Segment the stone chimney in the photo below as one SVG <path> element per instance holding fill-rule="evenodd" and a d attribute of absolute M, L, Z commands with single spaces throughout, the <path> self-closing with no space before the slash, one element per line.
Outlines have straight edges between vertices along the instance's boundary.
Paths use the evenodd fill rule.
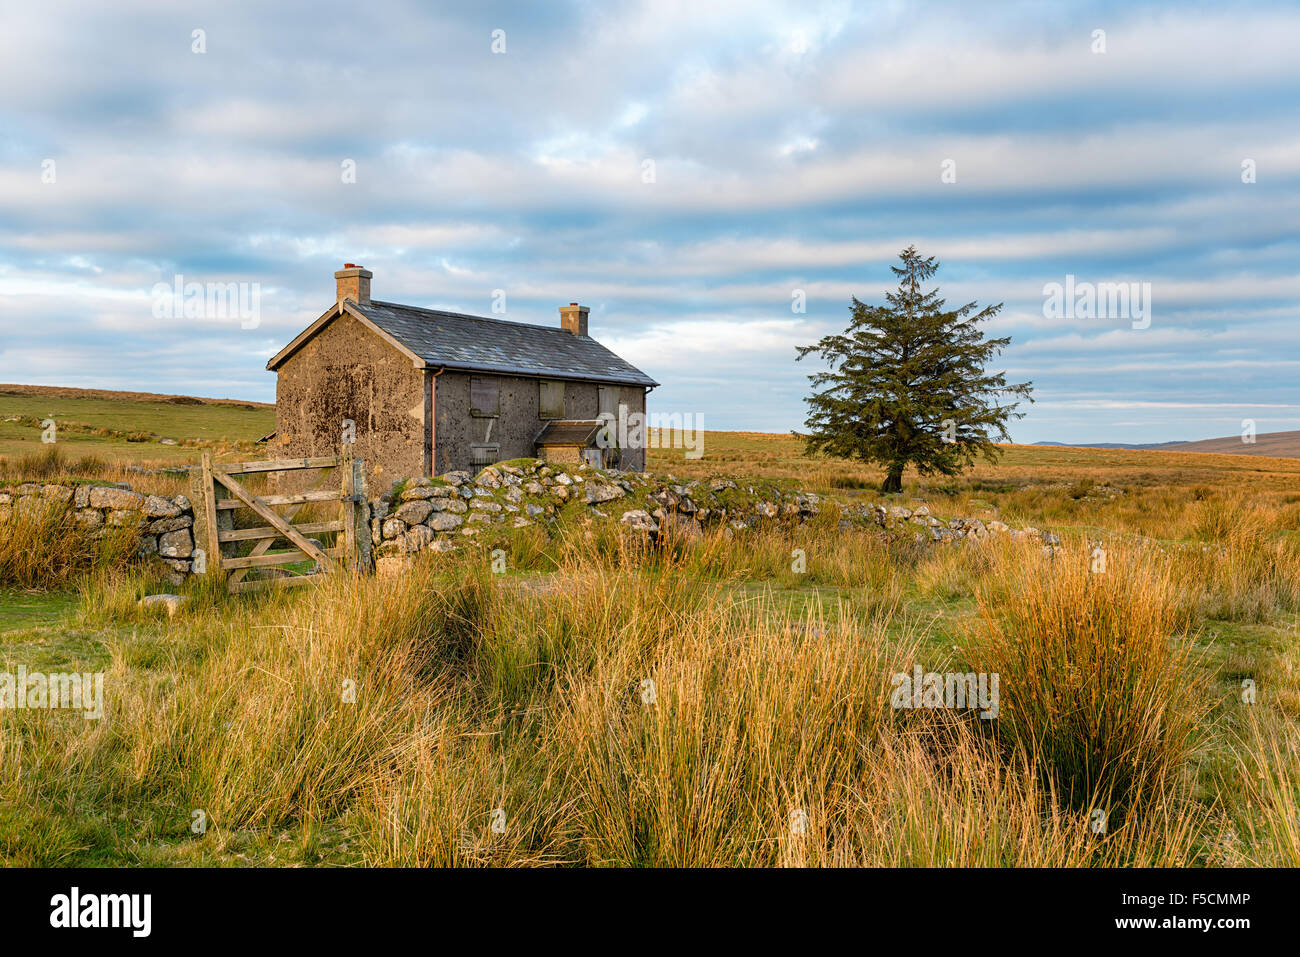
<path fill-rule="evenodd" d="M 589 308 L 572 301 L 568 306 L 561 306 L 559 310 L 561 317 L 561 325 L 564 330 L 576 336 L 588 337 L 588 322 Z"/>
<path fill-rule="evenodd" d="M 349 299 L 359 304 L 370 304 L 370 281 L 374 275 L 370 271 L 351 263 L 346 263 L 343 269 L 334 273 L 337 287 L 337 301 Z"/>

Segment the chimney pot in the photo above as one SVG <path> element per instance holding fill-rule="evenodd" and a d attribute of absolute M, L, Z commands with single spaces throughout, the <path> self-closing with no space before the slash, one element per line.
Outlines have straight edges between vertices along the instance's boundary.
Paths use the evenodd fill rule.
<path fill-rule="evenodd" d="M 372 272 L 362 267 L 347 262 L 342 270 L 335 272 L 337 301 L 348 299 L 362 305 L 370 305 L 370 282 L 373 276 Z"/>
<path fill-rule="evenodd" d="M 577 336 L 588 337 L 588 322 L 589 308 L 572 301 L 568 306 L 561 306 L 559 310 L 561 317 L 561 327 L 566 331 Z"/>

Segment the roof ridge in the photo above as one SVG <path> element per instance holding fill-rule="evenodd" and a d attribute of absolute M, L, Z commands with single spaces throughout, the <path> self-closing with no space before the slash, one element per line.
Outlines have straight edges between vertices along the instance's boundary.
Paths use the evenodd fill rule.
<path fill-rule="evenodd" d="M 560 325 L 548 326 L 377 300 L 361 305 L 349 299 L 343 306 L 418 360 L 452 368 L 477 369 L 496 374 L 530 375 L 562 379 L 579 379 L 656 386 L 655 380 L 591 336 L 574 336 Z"/>
<path fill-rule="evenodd" d="M 573 335 L 561 326 L 552 326 L 535 323 L 521 322 L 509 319 L 502 319 L 455 312 L 448 310 L 435 309 L 372 299 L 370 304 L 423 312 L 444 316 L 488 322 L 503 325 L 519 326 Z M 583 337 L 575 336 L 574 338 L 585 338 L 595 340 L 590 336 Z"/>

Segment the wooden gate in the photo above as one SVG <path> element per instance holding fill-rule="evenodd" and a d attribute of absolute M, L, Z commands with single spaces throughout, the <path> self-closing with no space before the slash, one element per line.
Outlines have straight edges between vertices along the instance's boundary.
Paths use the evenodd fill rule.
<path fill-rule="evenodd" d="M 320 575 L 344 569 L 368 572 L 370 565 L 370 531 L 363 462 L 352 458 L 350 445 L 344 445 L 342 455 L 336 456 L 215 464 L 209 452 L 203 452 L 201 468 L 192 471 L 195 549 L 201 550 L 205 573 L 225 576 L 230 593 L 315 583 Z M 264 473 L 286 473 L 305 470 L 322 470 L 315 484 L 304 491 L 280 494 L 254 494 L 245 487 L 246 475 Z M 340 503 L 338 519 L 293 524 L 292 519 L 309 503 Z M 237 528 L 236 512 L 252 512 L 255 524 Z M 275 577 L 247 579 L 250 574 L 259 569 L 276 569 Z M 308 561 L 315 563 L 309 571 L 300 567 Z M 315 487 L 332 484 L 330 477 L 336 478 L 337 487 Z M 332 538 L 332 545 L 315 536 Z M 283 515 L 273 510 L 284 506 Z"/>

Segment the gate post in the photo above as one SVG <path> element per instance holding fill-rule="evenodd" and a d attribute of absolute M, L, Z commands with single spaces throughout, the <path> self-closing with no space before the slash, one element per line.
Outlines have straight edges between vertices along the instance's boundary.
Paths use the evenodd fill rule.
<path fill-rule="evenodd" d="M 215 499 L 216 493 L 213 475 L 211 453 L 205 449 L 202 453 L 200 468 L 191 470 L 191 494 L 194 523 L 193 535 L 195 547 L 203 549 L 204 575 L 220 575 L 222 554 L 218 536 L 219 525 L 216 513 Z"/>
<path fill-rule="evenodd" d="M 357 459 L 352 462 L 353 476 L 353 487 L 356 504 L 354 525 L 357 548 L 357 569 L 365 573 L 372 572 L 372 544 L 370 524 L 370 509 L 368 497 L 368 485 L 363 460 Z"/>
<path fill-rule="evenodd" d="M 358 543 L 356 523 L 355 476 L 353 465 L 352 445 L 345 440 L 342 444 L 339 459 L 339 473 L 341 480 L 342 506 L 342 519 L 344 542 L 344 566 L 352 571 L 358 571 Z"/>

